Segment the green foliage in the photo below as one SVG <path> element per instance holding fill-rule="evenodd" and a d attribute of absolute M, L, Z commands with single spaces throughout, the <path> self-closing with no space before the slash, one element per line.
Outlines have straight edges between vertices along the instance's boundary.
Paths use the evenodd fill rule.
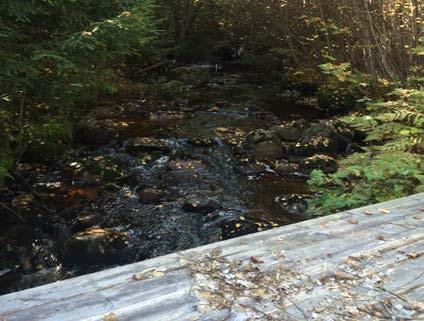
<path fill-rule="evenodd" d="M 25 160 L 36 161 L 40 161 L 51 160 L 53 157 L 61 155 L 67 148 L 72 138 L 72 125 L 69 121 L 61 119 L 52 119 L 40 124 L 30 124 L 24 128 L 23 139 L 23 143 L 26 147 L 24 157 Z"/>
<path fill-rule="evenodd" d="M 351 67 L 349 63 L 343 63 L 338 65 L 331 63 L 320 65 L 322 72 L 329 78 L 324 84 L 320 86 L 317 93 L 318 103 L 321 108 L 330 112 L 337 113 L 351 110 L 358 105 L 360 99 L 366 95 L 364 88 L 369 85 L 365 82 L 364 76 L 360 74 L 356 74 L 351 71 Z"/>
<path fill-rule="evenodd" d="M 8 140 L 3 137 L 0 137 L 0 186 L 3 184 L 5 179 L 9 177 L 10 179 L 10 171 L 12 168 L 14 163 L 11 151 Z"/>
<path fill-rule="evenodd" d="M 95 103 L 99 95 L 112 95 L 117 93 L 120 70 L 128 57 L 148 55 L 152 55 L 152 43 L 158 34 L 156 22 L 153 16 L 156 8 L 154 0 L 125 0 L 121 1 L 77 0 L 70 1 L 60 0 L 39 1 L 3 0 L 0 6 L 0 135 L 9 137 L 12 146 L 28 147 L 27 155 L 53 155 L 63 151 L 63 147 L 69 139 L 70 121 L 74 114 L 74 108 Z"/>
<path fill-rule="evenodd" d="M 320 196 L 309 202 L 311 212 L 318 214 L 328 214 L 333 212 L 388 200 L 424 191 L 424 89 L 396 89 L 389 94 L 389 100 L 383 101 L 375 101 L 368 104 L 367 109 L 360 113 L 342 117 L 340 119 L 365 135 L 365 143 L 372 145 L 367 153 L 357 153 L 340 162 L 340 169 L 334 174 L 326 175 L 319 171 L 312 172 L 309 183 L 320 192 Z"/>
<path fill-rule="evenodd" d="M 390 100 L 373 102 L 368 104 L 366 111 L 360 114 L 353 114 L 340 119 L 360 131 L 366 133 L 365 141 L 369 143 L 378 144 L 378 150 L 387 151 L 406 151 L 420 153 L 424 150 L 424 89 L 400 89 L 398 88 L 390 93 Z"/>
<path fill-rule="evenodd" d="M 384 152 L 374 156 L 373 153 L 357 153 L 340 162 L 340 169 L 334 174 L 325 175 L 321 170 L 312 172 L 309 184 L 321 192 L 318 197 L 309 201 L 309 211 L 315 215 L 329 214 L 338 211 L 367 205 L 373 203 L 377 203 L 424 191 L 424 159 L 422 156 L 410 153 L 398 152 Z"/>

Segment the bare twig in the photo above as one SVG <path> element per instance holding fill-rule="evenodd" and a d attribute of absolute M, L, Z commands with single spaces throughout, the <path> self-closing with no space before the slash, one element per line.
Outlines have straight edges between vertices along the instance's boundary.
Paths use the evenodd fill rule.
<path fill-rule="evenodd" d="M 9 211 L 9 212 L 13 214 L 20 219 L 23 223 L 27 223 L 27 222 L 22 216 L 19 212 L 14 210 L 5 204 L 4 204 L 0 202 L 0 206 L 4 208 Z"/>
<path fill-rule="evenodd" d="M 170 63 L 168 61 L 164 61 L 159 63 L 158 63 L 154 65 L 152 65 L 150 66 L 137 71 L 136 70 L 136 74 L 140 74 L 148 71 L 153 70 L 162 66 L 164 66 Z"/>

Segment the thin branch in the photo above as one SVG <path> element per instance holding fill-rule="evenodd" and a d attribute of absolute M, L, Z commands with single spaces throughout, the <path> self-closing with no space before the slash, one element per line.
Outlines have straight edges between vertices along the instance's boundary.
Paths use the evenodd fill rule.
<path fill-rule="evenodd" d="M 4 208 L 13 214 L 20 219 L 23 223 L 27 224 L 27 222 L 22 216 L 19 212 L 14 210 L 5 204 L 0 202 L 0 206 Z"/>

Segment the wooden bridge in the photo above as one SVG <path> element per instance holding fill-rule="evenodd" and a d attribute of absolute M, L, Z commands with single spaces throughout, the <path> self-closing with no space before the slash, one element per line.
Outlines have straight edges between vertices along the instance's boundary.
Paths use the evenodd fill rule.
<path fill-rule="evenodd" d="M 424 193 L 409 197 L 275 229 L 194 249 L 59 282 L 0 297 L 0 321 L 36 321 L 40 320 L 57 321 L 110 321 L 215 320 L 424 320 Z"/>

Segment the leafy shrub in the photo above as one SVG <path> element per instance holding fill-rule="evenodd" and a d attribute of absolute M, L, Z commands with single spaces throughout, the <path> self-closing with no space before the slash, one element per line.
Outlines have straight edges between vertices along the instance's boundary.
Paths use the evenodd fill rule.
<path fill-rule="evenodd" d="M 357 153 L 340 162 L 340 169 L 334 174 L 326 175 L 319 171 L 313 171 L 309 183 L 319 191 L 320 195 L 309 202 L 310 210 L 316 214 L 327 214 L 339 210 L 347 209 L 400 197 L 415 193 L 424 191 L 424 89 L 404 89 L 398 88 L 391 92 L 386 100 L 373 101 L 360 113 L 354 113 L 339 119 L 364 134 L 364 141 L 367 145 L 368 153 Z"/>
<path fill-rule="evenodd" d="M 320 86 L 317 93 L 318 103 L 319 107 L 323 109 L 332 113 L 338 113 L 347 111 L 353 108 L 357 105 L 357 101 L 362 97 L 362 93 L 358 86 L 354 84 L 344 82 L 342 83 L 331 83 Z"/>
<path fill-rule="evenodd" d="M 341 118 L 342 121 L 359 130 L 366 133 L 366 142 L 378 145 L 377 149 L 383 151 L 405 151 L 420 154 L 424 152 L 424 89 L 402 89 L 398 88 L 389 94 L 390 100 L 384 101 L 380 100 L 368 104 L 367 109 L 363 112 L 359 114 L 354 114 Z"/>
<path fill-rule="evenodd" d="M 333 113 L 338 113 L 350 110 L 358 104 L 358 100 L 365 96 L 365 90 L 362 88 L 369 85 L 363 79 L 362 75 L 354 74 L 351 70 L 350 64 L 344 63 L 337 65 L 332 63 L 328 63 L 320 66 L 323 73 L 327 75 L 329 79 L 327 82 L 319 87 L 317 95 L 318 101 L 318 105 L 323 109 Z"/>
<path fill-rule="evenodd" d="M 23 158 L 28 161 L 43 161 L 52 159 L 53 157 L 61 155 L 67 148 L 72 138 L 72 125 L 69 121 L 61 119 L 52 119 L 44 123 L 28 125 L 24 130 L 23 139 L 23 143 L 27 147 Z"/>
<path fill-rule="evenodd" d="M 85 0 L 63 1 L 57 0 L 37 1 L 5 0 L 0 3 L 0 80 L 0 102 L 2 106 L 0 113 L 0 121 L 4 118 L 3 107 L 11 115 L 15 116 L 5 124 L 0 124 L 0 134 L 10 137 L 12 146 L 24 146 L 19 141 L 24 138 L 28 150 L 24 155 L 38 158 L 62 152 L 69 137 L 70 123 L 74 107 L 96 103 L 97 97 L 103 94 L 116 94 L 118 90 L 118 74 L 129 56 L 141 56 L 149 49 L 157 34 L 157 29 L 153 14 L 156 7 L 154 0 L 102 1 L 89 1 Z M 47 106 L 42 111 L 38 106 Z M 24 151 L 19 151 L 18 156 Z"/>
<path fill-rule="evenodd" d="M 357 153 L 340 162 L 340 168 L 336 173 L 327 175 L 318 170 L 312 172 L 309 184 L 320 192 L 319 196 L 309 201 L 309 210 L 313 215 L 329 214 L 337 211 L 364 206 L 369 204 L 382 202 L 420 192 L 424 192 L 424 157 L 416 154 L 399 152 L 386 152 L 374 156 L 373 153 Z"/>

